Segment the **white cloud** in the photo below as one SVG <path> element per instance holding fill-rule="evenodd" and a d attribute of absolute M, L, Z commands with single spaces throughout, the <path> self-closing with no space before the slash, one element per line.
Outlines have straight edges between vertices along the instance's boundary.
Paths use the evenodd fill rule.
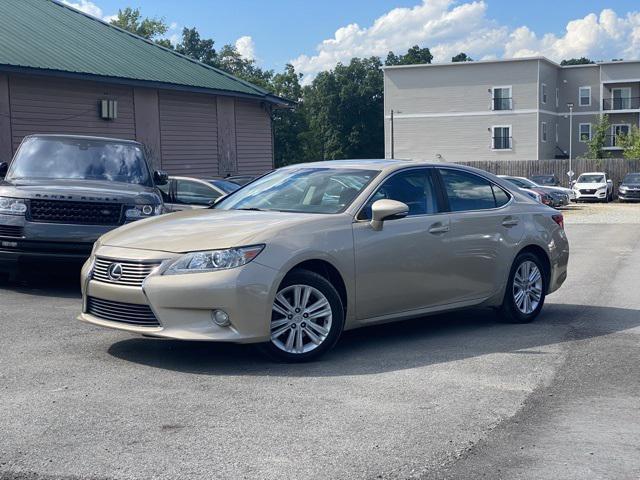
<path fill-rule="evenodd" d="M 251 60 L 256 60 L 255 45 L 254 41 L 251 36 L 242 36 L 235 41 L 235 46 L 239 53 L 244 57 Z"/>
<path fill-rule="evenodd" d="M 88 0 L 70 1 L 72 0 L 62 0 L 63 3 L 83 12 L 106 21 L 109 21 L 108 18 L 116 16 L 104 17 L 102 9 L 92 2 Z"/>
<path fill-rule="evenodd" d="M 640 12 L 632 12 L 622 16 L 610 9 L 605 9 L 599 14 L 590 14 L 580 19 L 571 20 L 562 35 L 547 33 L 539 36 L 526 26 L 512 29 L 499 23 L 487 16 L 487 4 L 481 0 L 463 3 L 452 0 L 423 0 L 420 4 L 410 8 L 395 8 L 375 20 L 371 26 L 363 27 L 355 23 L 339 28 L 332 38 L 326 39 L 317 46 L 315 55 L 301 55 L 291 61 L 298 71 L 306 75 L 306 82 L 320 71 L 332 68 L 339 62 L 348 62 L 353 56 L 376 56 L 385 57 L 388 52 L 402 53 L 415 44 L 429 47 L 436 62 L 450 61 L 452 56 L 462 51 L 477 59 L 505 58 L 540 55 L 559 61 L 565 58 L 587 56 L 596 59 L 606 59 L 616 58 L 635 59 L 640 58 Z"/>

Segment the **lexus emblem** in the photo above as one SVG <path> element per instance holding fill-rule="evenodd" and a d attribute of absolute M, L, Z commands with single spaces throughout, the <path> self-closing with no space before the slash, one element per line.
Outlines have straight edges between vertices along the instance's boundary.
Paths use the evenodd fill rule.
<path fill-rule="evenodd" d="M 122 265 L 118 263 L 113 263 L 108 267 L 107 271 L 107 274 L 110 280 L 114 281 L 118 281 L 121 279 L 123 272 Z"/>

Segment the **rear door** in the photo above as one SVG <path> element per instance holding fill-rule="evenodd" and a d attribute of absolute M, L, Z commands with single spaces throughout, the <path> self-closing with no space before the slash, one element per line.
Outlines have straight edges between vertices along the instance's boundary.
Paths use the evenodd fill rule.
<path fill-rule="evenodd" d="M 500 288 L 508 276 L 514 249 L 524 235 L 523 219 L 510 207 L 511 197 L 509 193 L 487 178 L 477 174 L 453 167 L 438 167 L 437 171 L 439 175 L 441 187 L 445 194 L 449 212 L 450 233 L 446 238 L 450 272 L 455 278 L 455 287 L 452 291 L 451 302 L 465 301 L 488 298 Z"/>
<path fill-rule="evenodd" d="M 217 199 L 223 195 L 223 193 L 209 184 L 203 181 L 177 178 L 175 184 L 172 207 L 172 211 L 207 208 Z"/>

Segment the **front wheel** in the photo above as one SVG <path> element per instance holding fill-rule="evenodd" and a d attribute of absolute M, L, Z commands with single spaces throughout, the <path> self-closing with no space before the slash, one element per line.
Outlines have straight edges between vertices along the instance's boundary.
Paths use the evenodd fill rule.
<path fill-rule="evenodd" d="M 274 359 L 289 362 L 303 362 L 316 359 L 335 345 L 344 327 L 344 311 L 341 299 L 334 286 L 325 278 L 313 272 L 305 270 L 295 270 L 286 276 L 277 293 L 273 302 L 270 326 L 271 341 L 262 345 L 262 350 Z"/>
<path fill-rule="evenodd" d="M 500 315 L 506 321 L 512 323 L 528 323 L 533 321 L 539 314 L 543 306 L 546 294 L 546 280 L 543 266 L 539 258 L 531 253 L 526 252 L 518 255 L 513 263 L 509 277 L 503 303 L 500 309 Z"/>

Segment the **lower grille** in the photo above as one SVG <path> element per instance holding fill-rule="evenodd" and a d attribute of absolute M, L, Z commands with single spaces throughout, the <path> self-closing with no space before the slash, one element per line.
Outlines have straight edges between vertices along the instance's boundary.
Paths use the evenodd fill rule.
<path fill-rule="evenodd" d="M 0 237 L 8 237 L 19 238 L 23 237 L 23 228 L 20 226 L 0 225 Z"/>
<path fill-rule="evenodd" d="M 87 312 L 92 315 L 98 318 L 110 321 L 137 326 L 156 327 L 160 325 L 151 308 L 147 305 L 130 304 L 100 299 L 93 297 L 88 297 L 87 302 Z"/>
<path fill-rule="evenodd" d="M 101 203 L 34 199 L 30 201 L 29 218 L 32 222 L 96 225 L 114 226 L 121 224 L 122 210 L 122 205 L 113 203 Z"/>
<path fill-rule="evenodd" d="M 136 286 L 141 287 L 144 281 L 151 272 L 161 264 L 157 262 L 151 263 L 121 261 L 97 257 L 95 261 L 93 279 L 101 282 L 117 284 L 129 286 Z"/>
<path fill-rule="evenodd" d="M 640 198 L 640 191 L 625 191 L 627 192 L 622 192 L 622 195 L 626 198 Z"/>

